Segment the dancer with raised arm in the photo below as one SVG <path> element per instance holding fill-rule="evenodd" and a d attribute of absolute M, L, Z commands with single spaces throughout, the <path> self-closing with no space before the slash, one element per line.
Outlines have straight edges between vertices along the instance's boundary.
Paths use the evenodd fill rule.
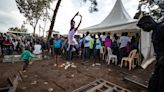
<path fill-rule="evenodd" d="M 70 23 L 70 29 L 68 33 L 68 48 L 67 49 L 68 53 L 67 57 L 68 61 L 66 64 L 65 68 L 66 70 L 69 66 L 73 67 L 77 67 L 72 63 L 71 65 L 72 55 L 72 48 L 76 45 L 78 44 L 74 37 L 74 36 L 80 25 L 82 20 L 82 17 L 79 13 L 78 11 L 71 20 Z M 80 17 L 80 21 L 78 25 L 76 26 L 78 27 L 75 27 L 75 23 L 74 18 L 79 15 Z"/>

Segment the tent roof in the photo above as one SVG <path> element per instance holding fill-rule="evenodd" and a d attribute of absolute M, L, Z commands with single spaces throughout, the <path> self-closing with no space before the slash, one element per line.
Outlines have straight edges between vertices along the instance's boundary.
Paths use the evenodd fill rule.
<path fill-rule="evenodd" d="M 83 33 L 87 31 L 94 32 L 99 32 L 114 31 L 124 29 L 134 29 L 138 28 L 136 26 L 137 21 L 131 18 L 125 9 L 121 0 L 117 0 L 112 10 L 108 15 L 100 24 L 94 25 L 93 26 L 82 29 L 79 30 L 80 33 Z"/>

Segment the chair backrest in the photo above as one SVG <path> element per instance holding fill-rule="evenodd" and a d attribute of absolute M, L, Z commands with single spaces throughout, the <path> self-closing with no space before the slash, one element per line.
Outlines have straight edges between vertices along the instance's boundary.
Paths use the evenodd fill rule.
<path fill-rule="evenodd" d="M 108 47 L 107 49 L 108 55 L 112 55 L 112 51 L 111 48 Z"/>
<path fill-rule="evenodd" d="M 133 59 L 135 56 L 137 52 L 137 50 L 135 49 L 131 51 L 128 56 L 128 59 Z"/>
<path fill-rule="evenodd" d="M 105 47 L 103 45 L 100 50 L 101 55 L 102 54 L 105 53 Z"/>

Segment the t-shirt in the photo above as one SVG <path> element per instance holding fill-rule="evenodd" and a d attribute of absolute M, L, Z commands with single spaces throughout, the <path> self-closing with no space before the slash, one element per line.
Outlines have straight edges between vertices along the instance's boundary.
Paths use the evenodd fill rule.
<path fill-rule="evenodd" d="M 90 39 L 91 39 L 90 35 L 89 35 L 85 37 L 84 43 L 84 47 L 89 47 L 90 45 Z"/>
<path fill-rule="evenodd" d="M 101 49 L 101 43 L 100 39 L 96 39 L 96 49 Z"/>
<path fill-rule="evenodd" d="M 105 40 L 105 46 L 106 48 L 109 47 L 111 48 L 112 43 L 111 39 L 107 38 Z"/>
<path fill-rule="evenodd" d="M 75 33 L 75 28 L 74 28 L 70 30 L 68 34 L 68 44 L 71 45 L 76 45 L 77 43 L 74 37 Z"/>
<path fill-rule="evenodd" d="M 21 54 L 21 58 L 26 61 L 27 60 L 31 59 L 29 58 L 34 58 L 35 57 L 30 51 L 26 50 Z"/>
<path fill-rule="evenodd" d="M 33 53 L 36 54 L 41 54 L 42 52 L 41 48 L 42 48 L 40 44 L 36 44 L 38 45 L 34 45 L 34 49 Z"/>
<path fill-rule="evenodd" d="M 107 36 L 106 35 L 102 35 L 101 38 L 102 42 L 104 42 Z"/>
<path fill-rule="evenodd" d="M 59 40 L 54 40 L 54 48 L 61 48 L 61 39 L 57 39 Z"/>
<path fill-rule="evenodd" d="M 128 42 L 130 42 L 130 41 L 129 37 L 125 36 L 121 36 L 120 39 L 119 44 L 120 42 L 120 47 L 118 48 L 122 48 L 127 46 Z"/>
<path fill-rule="evenodd" d="M 90 44 L 89 48 L 92 49 L 93 49 L 94 41 L 94 39 L 92 37 L 90 40 L 89 46 Z"/>

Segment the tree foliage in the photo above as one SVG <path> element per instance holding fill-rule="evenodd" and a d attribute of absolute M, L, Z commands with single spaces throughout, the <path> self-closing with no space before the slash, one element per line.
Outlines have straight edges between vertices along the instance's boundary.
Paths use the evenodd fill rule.
<path fill-rule="evenodd" d="M 91 13 L 96 12 L 98 11 L 98 7 L 97 9 L 98 4 L 97 0 L 84 0 L 82 1 L 86 3 L 88 1 L 91 3 L 89 9 L 90 14 Z"/>
<path fill-rule="evenodd" d="M 16 27 L 12 27 L 8 29 L 8 31 L 12 31 L 19 32 L 27 32 L 27 28 L 26 30 L 24 26 L 21 26 L 21 28 Z"/>
<path fill-rule="evenodd" d="M 32 27 L 33 27 L 34 31 L 33 33 L 35 34 L 35 30 L 38 23 L 38 22 L 43 14 L 44 13 L 43 11 L 48 8 L 50 7 L 50 3 L 55 0 L 15 0 L 18 8 L 20 12 L 20 14 L 21 12 Z"/>
<path fill-rule="evenodd" d="M 141 13 L 143 13 L 143 15 L 149 15 L 153 17 L 155 18 L 153 19 L 156 19 L 158 21 L 162 21 L 164 19 L 162 14 L 164 7 L 164 2 L 161 1 L 163 0 L 139 0 L 138 11 L 134 17 L 136 19 L 138 19 Z M 149 11 L 148 12 L 144 11 L 144 9 L 148 9 Z"/>

